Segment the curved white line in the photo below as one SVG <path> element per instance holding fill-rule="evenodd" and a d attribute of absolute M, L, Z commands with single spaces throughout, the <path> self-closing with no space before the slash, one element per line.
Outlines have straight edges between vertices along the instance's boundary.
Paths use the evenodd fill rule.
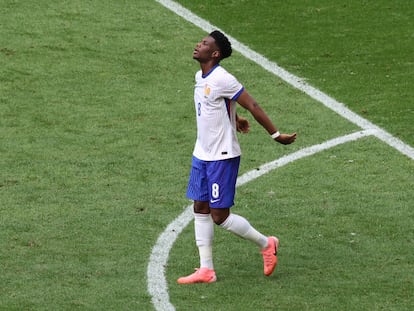
<path fill-rule="evenodd" d="M 192 205 L 190 205 L 172 222 L 167 227 L 157 240 L 157 241 L 152 250 L 149 261 L 147 272 L 148 291 L 152 298 L 152 302 L 156 310 L 165 311 L 175 310 L 174 306 L 170 303 L 167 283 L 165 277 L 165 269 L 169 255 L 171 249 L 178 236 L 191 220 L 193 215 L 192 210 Z"/>
<path fill-rule="evenodd" d="M 170 251 L 178 236 L 193 218 L 192 205 L 186 207 L 182 213 L 172 222 L 171 222 L 159 237 L 151 252 L 147 272 L 148 291 L 152 298 L 152 302 L 156 310 L 163 311 L 175 310 L 174 306 L 170 303 L 169 298 L 167 282 L 165 276 L 165 269 Z M 365 130 L 329 140 L 323 143 L 308 147 L 265 164 L 256 169 L 250 171 L 237 178 L 237 186 L 240 186 L 261 176 L 275 169 L 283 166 L 295 161 L 333 147 L 371 135 L 375 135 L 375 131 L 369 130 Z"/>
<path fill-rule="evenodd" d="M 226 34 L 232 43 L 234 49 L 238 51 L 245 57 L 255 62 L 266 70 L 274 74 L 280 78 L 337 113 L 351 122 L 361 127 L 363 131 L 333 139 L 324 143 L 309 147 L 296 152 L 269 163 L 263 165 L 257 170 L 251 171 L 239 177 L 237 183 L 237 187 L 263 175 L 272 170 L 304 157 L 309 156 L 332 147 L 370 135 L 373 135 L 410 158 L 414 160 L 414 149 L 397 138 L 365 119 L 350 110 L 341 103 L 308 84 L 302 79 L 290 73 L 273 62 L 249 48 L 232 37 Z M 171 223 L 159 237 L 151 253 L 147 271 L 148 283 L 148 291 L 152 297 L 152 302 L 156 310 L 176 310 L 169 300 L 168 289 L 165 277 L 165 268 L 167 263 L 169 252 L 178 236 L 192 219 L 192 206 L 190 205 Z M 187 9 L 178 4 L 173 1 L 167 0 L 156 0 L 160 4 L 207 32 L 214 30 L 219 28 L 202 19 Z"/>
<path fill-rule="evenodd" d="M 232 43 L 233 48 L 239 52 L 248 59 L 253 61 L 266 70 L 277 76 L 289 84 L 302 91 L 311 97 L 337 113 L 341 116 L 365 130 L 375 130 L 375 136 L 386 143 L 412 159 L 414 159 L 414 148 L 398 139 L 379 127 L 350 110 L 344 104 L 340 103 L 333 98 L 329 96 L 305 82 L 302 78 L 295 76 L 260 54 L 254 51 L 231 36 L 227 34 L 226 35 Z M 207 32 L 210 32 L 219 28 L 199 17 L 187 9 L 173 1 L 167 0 L 155 0 L 176 14 Z"/>

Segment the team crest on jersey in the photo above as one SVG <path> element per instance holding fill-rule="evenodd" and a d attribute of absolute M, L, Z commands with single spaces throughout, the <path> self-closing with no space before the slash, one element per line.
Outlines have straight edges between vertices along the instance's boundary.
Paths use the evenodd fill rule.
<path fill-rule="evenodd" d="M 205 97 L 208 97 L 209 96 L 211 91 L 210 87 L 206 84 L 204 88 L 204 93 Z"/>

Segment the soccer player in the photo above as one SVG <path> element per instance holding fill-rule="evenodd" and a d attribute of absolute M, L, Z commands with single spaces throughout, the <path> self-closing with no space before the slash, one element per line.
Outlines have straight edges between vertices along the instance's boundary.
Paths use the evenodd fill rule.
<path fill-rule="evenodd" d="M 199 62 L 201 70 L 197 72 L 195 78 L 196 82 L 194 96 L 197 125 L 197 137 L 193 154 L 192 163 L 187 192 L 187 197 L 194 200 L 194 214 L 195 240 L 199 251 L 200 267 L 193 273 L 177 280 L 178 284 L 211 283 L 217 280 L 213 264 L 212 247 L 214 231 L 214 224 L 256 244 L 260 248 L 264 262 L 264 273 L 267 277 L 272 274 L 277 264 L 277 253 L 279 241 L 274 235 L 268 237 L 257 231 L 245 218 L 230 212 L 230 208 L 234 205 L 234 199 L 241 152 L 237 137 L 237 130 L 246 134 L 249 130 L 249 124 L 248 120 L 237 115 L 236 110 L 236 102 L 249 111 L 255 119 L 269 134 L 276 141 L 282 144 L 289 144 L 295 141 L 297 133 L 289 134 L 281 134 L 256 101 L 245 89 L 236 78 L 220 66 L 220 61 L 230 56 L 232 52 L 231 44 L 224 34 L 216 30 L 201 40 L 196 46 L 193 52 L 193 58 Z"/>

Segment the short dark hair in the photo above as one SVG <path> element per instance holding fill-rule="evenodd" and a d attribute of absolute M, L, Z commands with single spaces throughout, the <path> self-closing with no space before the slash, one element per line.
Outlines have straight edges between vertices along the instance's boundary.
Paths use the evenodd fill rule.
<path fill-rule="evenodd" d="M 221 59 L 227 58 L 227 57 L 231 56 L 232 52 L 232 49 L 231 44 L 227 37 L 221 32 L 217 30 L 216 30 L 212 32 L 208 35 L 214 38 L 217 45 L 220 51 L 221 57 Z"/>

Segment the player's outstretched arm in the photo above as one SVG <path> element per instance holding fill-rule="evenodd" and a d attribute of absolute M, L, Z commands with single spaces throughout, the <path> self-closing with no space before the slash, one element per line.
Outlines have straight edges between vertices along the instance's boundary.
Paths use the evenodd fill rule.
<path fill-rule="evenodd" d="M 291 134 L 279 133 L 277 128 L 272 122 L 268 116 L 263 110 L 252 96 L 244 89 L 238 98 L 237 101 L 239 104 L 250 112 L 258 123 L 262 125 L 263 128 L 278 142 L 282 144 L 290 144 L 294 142 L 296 138 L 296 133 Z"/>

